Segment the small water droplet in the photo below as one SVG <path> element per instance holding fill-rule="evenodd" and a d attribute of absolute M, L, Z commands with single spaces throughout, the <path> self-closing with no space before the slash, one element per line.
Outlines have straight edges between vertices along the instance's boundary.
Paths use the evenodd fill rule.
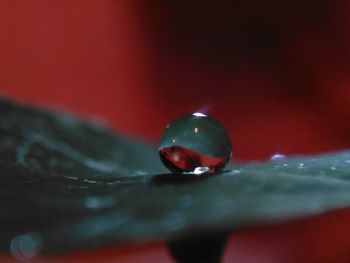
<path fill-rule="evenodd" d="M 20 235 L 13 238 L 10 245 L 10 249 L 13 256 L 14 257 L 19 260 L 28 260 L 36 256 L 40 251 L 42 244 L 42 240 L 41 236 L 37 233 L 28 233 L 26 234 Z"/>
<path fill-rule="evenodd" d="M 301 169 L 304 168 L 304 163 L 300 163 L 298 167 Z"/>
<path fill-rule="evenodd" d="M 343 162 L 347 163 L 350 163 L 350 160 L 346 160 Z"/>
<path fill-rule="evenodd" d="M 284 160 L 286 159 L 286 155 L 281 154 L 277 153 L 273 155 L 272 155 L 270 159 L 272 161 L 277 161 Z"/>
<path fill-rule="evenodd" d="M 224 127 L 218 122 L 212 118 L 198 112 L 180 118 L 167 125 L 161 140 L 159 147 L 159 154 L 164 165 L 170 170 L 175 173 L 200 175 L 209 173 L 213 173 L 223 168 L 231 158 L 232 150 L 230 139 Z"/>
<path fill-rule="evenodd" d="M 338 169 L 334 166 L 330 166 L 332 167 L 330 168 L 333 172 L 334 171 Z"/>

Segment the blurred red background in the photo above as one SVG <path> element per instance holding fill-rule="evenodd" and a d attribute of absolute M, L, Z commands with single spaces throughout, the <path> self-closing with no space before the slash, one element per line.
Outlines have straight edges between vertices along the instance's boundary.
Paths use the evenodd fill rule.
<path fill-rule="evenodd" d="M 228 129 L 234 145 L 234 159 L 239 160 L 265 159 L 277 152 L 287 154 L 309 154 L 348 148 L 350 144 L 350 88 L 349 52 L 350 48 L 350 2 L 339 0 L 235 1 L 201 1 L 167 0 L 137 1 L 117 0 L 34 1 L 0 0 L 0 90 L 3 94 L 35 105 L 63 109 L 79 115 L 105 120 L 113 129 L 156 142 L 167 122 L 182 114 L 195 111 L 204 111 L 220 120 Z M 350 254 L 343 251 L 350 246 L 349 227 L 349 213 L 344 211 L 288 225 L 266 228 L 232 236 L 226 255 L 226 262 L 285 262 L 331 262 L 350 262 Z M 171 262 L 162 244 L 149 249 L 133 248 L 131 253 L 118 250 L 113 257 L 122 254 L 127 258 L 136 251 L 145 251 L 144 262 L 160 257 L 162 262 Z M 106 252 L 89 252 L 100 257 Z M 127 262 L 142 262 L 136 259 L 129 258 Z M 328 232 L 333 235 L 330 243 Z"/>

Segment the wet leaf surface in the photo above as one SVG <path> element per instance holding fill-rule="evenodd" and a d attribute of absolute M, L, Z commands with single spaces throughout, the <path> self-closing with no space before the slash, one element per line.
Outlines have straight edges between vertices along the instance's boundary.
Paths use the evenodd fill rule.
<path fill-rule="evenodd" d="M 34 233 L 40 240 L 40 253 L 52 253 L 132 242 L 143 242 L 155 240 L 167 240 L 180 247 L 178 240 L 202 234 L 220 233 L 254 225 L 279 222 L 321 213 L 350 205 L 350 153 L 344 152 L 306 158 L 304 157 L 278 160 L 273 162 L 236 166 L 217 175 L 198 179 L 166 174 L 159 160 L 156 149 L 134 139 L 126 138 L 112 133 L 100 126 L 87 123 L 64 115 L 38 110 L 2 99 L 0 105 L 0 245 L 1 251 L 9 251 L 12 241 L 28 233 Z"/>

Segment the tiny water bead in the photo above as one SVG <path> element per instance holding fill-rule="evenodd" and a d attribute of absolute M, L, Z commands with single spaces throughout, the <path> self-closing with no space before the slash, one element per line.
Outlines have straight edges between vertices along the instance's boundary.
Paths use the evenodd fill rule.
<path fill-rule="evenodd" d="M 272 155 L 270 159 L 272 161 L 279 161 L 283 160 L 282 161 L 286 159 L 287 158 L 286 155 L 277 153 L 273 155 Z"/>
<path fill-rule="evenodd" d="M 171 171 L 175 173 L 200 175 L 203 174 L 213 173 L 220 170 L 227 164 L 231 157 L 232 151 L 231 141 L 224 127 L 219 122 L 212 118 L 201 113 L 193 113 L 179 118 L 167 125 L 159 145 L 159 151 L 160 157 L 164 165 Z"/>

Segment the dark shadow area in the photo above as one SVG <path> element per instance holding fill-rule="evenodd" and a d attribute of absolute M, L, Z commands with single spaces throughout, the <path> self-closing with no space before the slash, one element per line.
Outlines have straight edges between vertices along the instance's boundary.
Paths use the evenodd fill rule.
<path fill-rule="evenodd" d="M 324 0 L 318 1 L 312 0 L 306 1 L 296 0 L 279 1 L 275 0 L 265 1 L 209 1 L 176 1 L 172 0 L 166 1 L 154 0 L 150 6 L 152 16 L 157 26 L 154 35 L 159 45 L 169 52 L 196 58 L 227 67 L 238 66 L 242 63 L 262 63 L 266 66 L 278 64 L 284 47 L 296 37 L 300 31 L 317 32 L 329 30 L 331 18 L 329 1 Z"/>
<path fill-rule="evenodd" d="M 229 233 L 217 233 L 211 235 L 201 236 L 197 236 L 193 238 L 185 238 L 167 242 L 170 253 L 177 262 L 182 263 L 220 263 Z"/>

